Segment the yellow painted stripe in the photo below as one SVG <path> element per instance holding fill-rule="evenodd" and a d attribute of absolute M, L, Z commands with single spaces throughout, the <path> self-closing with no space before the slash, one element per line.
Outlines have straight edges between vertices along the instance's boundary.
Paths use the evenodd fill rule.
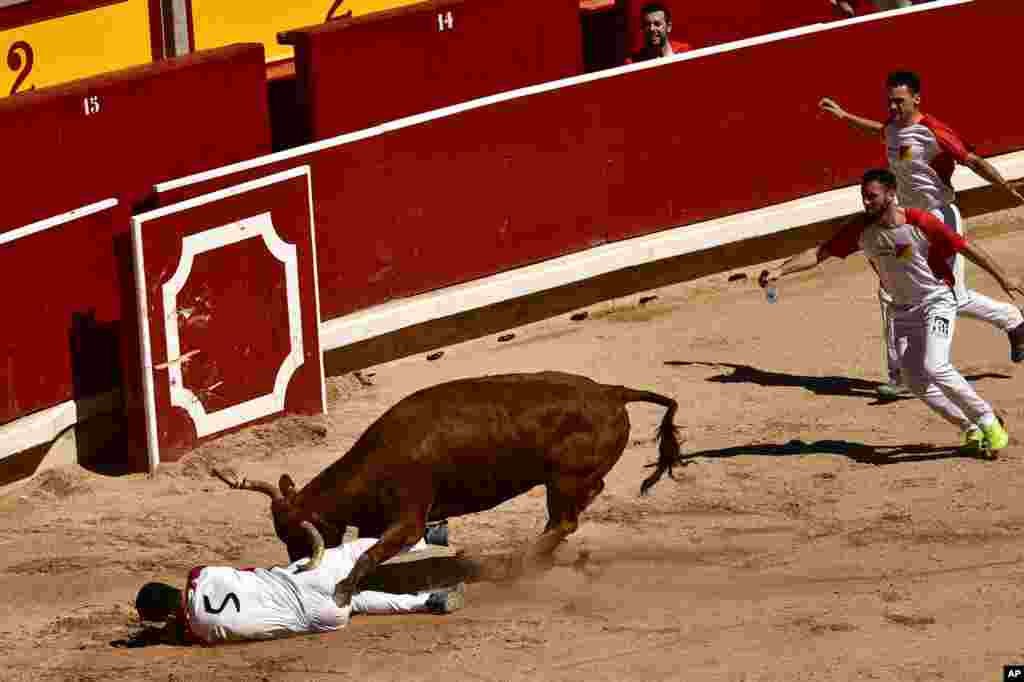
<path fill-rule="evenodd" d="M 148 6 L 146 0 L 127 0 L 120 3 L 0 32 L 0 97 L 8 96 L 14 83 L 27 67 L 26 50 L 21 47 L 11 50 L 18 43 L 26 43 L 32 51 L 33 62 L 31 70 L 19 86 L 20 91 L 57 84 L 147 62 L 152 60 Z M 20 64 L 17 69 L 9 69 L 11 59 Z"/>
<path fill-rule="evenodd" d="M 275 61 L 292 57 L 292 47 L 278 44 L 276 37 L 278 32 L 311 25 L 323 22 L 334 0 L 309 0 L 299 3 L 292 3 L 264 0 L 192 0 L 195 45 L 197 49 L 206 49 L 238 42 L 260 42 L 264 44 L 267 61 Z M 349 9 L 356 15 L 412 4 L 419 0 L 344 0 L 335 12 L 336 17 Z"/>

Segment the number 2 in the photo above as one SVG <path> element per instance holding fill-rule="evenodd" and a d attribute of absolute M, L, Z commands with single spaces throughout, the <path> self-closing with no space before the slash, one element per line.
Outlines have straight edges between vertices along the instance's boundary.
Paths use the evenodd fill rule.
<path fill-rule="evenodd" d="M 7 56 L 7 63 L 9 68 L 13 71 L 20 71 L 11 89 L 9 94 L 13 95 L 17 93 L 18 89 L 31 72 L 34 61 L 34 54 L 30 45 L 25 41 L 16 41 L 9 49 Z M 24 53 L 25 64 L 22 68 L 22 56 L 19 52 L 19 50 Z M 35 90 L 34 85 L 27 90 Z"/>
<path fill-rule="evenodd" d="M 437 14 L 438 31 L 441 32 L 452 29 L 454 25 L 453 13 L 450 11 Z"/>

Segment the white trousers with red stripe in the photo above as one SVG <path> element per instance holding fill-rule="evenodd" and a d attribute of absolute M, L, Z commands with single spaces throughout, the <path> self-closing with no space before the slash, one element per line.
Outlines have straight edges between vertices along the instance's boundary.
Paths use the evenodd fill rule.
<path fill-rule="evenodd" d="M 1024 316 L 1016 305 L 996 300 L 975 291 L 966 288 L 966 283 L 961 289 L 957 307 L 958 315 L 987 323 L 1006 333 L 1024 322 Z M 883 289 L 879 288 L 878 295 L 881 310 L 882 324 L 883 355 L 887 369 L 889 381 L 893 383 L 907 383 L 900 375 L 900 350 L 894 330 L 894 316 L 890 305 L 892 300 Z M 956 206 L 951 204 L 940 208 L 932 209 L 931 213 L 951 227 L 960 235 L 964 234 L 962 219 Z M 965 258 L 958 254 L 954 256 L 953 271 L 956 282 L 965 282 Z"/>

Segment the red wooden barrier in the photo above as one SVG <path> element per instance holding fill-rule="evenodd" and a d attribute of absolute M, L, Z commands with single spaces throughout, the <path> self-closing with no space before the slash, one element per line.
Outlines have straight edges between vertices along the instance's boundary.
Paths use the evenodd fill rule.
<path fill-rule="evenodd" d="M 133 243 L 141 314 L 144 399 L 150 471 L 162 460 L 175 460 L 203 439 L 282 412 L 314 414 L 326 411 L 321 350 L 308 168 L 297 168 L 182 204 L 147 212 L 133 218 Z"/>
<path fill-rule="evenodd" d="M 327 320 L 378 303 L 579 250 L 605 240 L 614 240 L 766 206 L 853 183 L 866 166 L 884 163 L 882 146 L 818 112 L 817 101 L 823 94 L 836 96 L 853 111 L 885 118 L 884 76 L 892 68 L 914 68 L 924 76 L 924 107 L 950 123 L 988 155 L 1024 148 L 1024 129 L 1016 121 L 1024 96 L 1006 88 L 1005 71 L 991 68 L 991 63 L 1012 63 L 1021 11 L 1016 0 L 987 0 L 847 25 L 732 51 L 654 62 L 550 85 L 503 101 L 380 134 L 355 135 L 253 162 L 250 169 L 168 192 L 161 203 L 304 162 L 312 166 L 323 318 Z M 931 35 L 897 63 L 876 45 L 902 44 L 908 35 Z M 984 35 L 990 51 L 950 50 L 962 35 Z M 1006 92 L 999 107 L 979 107 L 969 92 Z"/>
<path fill-rule="evenodd" d="M 281 33 L 278 41 L 294 46 L 300 115 L 306 126 L 305 141 L 322 139 L 344 132 L 362 129 L 393 119 L 516 88 L 578 74 L 582 69 L 578 0 L 433 0 L 412 5 Z"/>
<path fill-rule="evenodd" d="M 115 235 L 127 231 L 128 208 L 111 200 L 25 229 L 0 234 L 0 291 L 4 292 L 3 312 L 5 321 L 0 341 L 0 423 L 73 398 L 81 398 L 111 390 L 119 381 L 118 337 L 122 333 L 119 294 L 124 283 L 119 275 L 113 243 Z M 105 248 L 88 248 L 88 244 L 102 244 Z"/>
<path fill-rule="evenodd" d="M 245 43 L 92 77 L 0 100 L 0 128 L 6 160 L 4 196 L 18 198 L 0 205 L 0 231 L 39 220 L 112 195 L 131 207 L 148 198 L 155 182 L 269 152 L 270 146 L 262 45 Z"/>
<path fill-rule="evenodd" d="M 5 164 L 0 222 L 0 242 L 18 228 L 113 196 L 119 207 L 0 245 L 0 270 L 5 293 L 3 337 L 0 341 L 0 387 L 0 423 L 69 400 L 111 390 L 120 384 L 120 341 L 124 334 L 135 337 L 134 319 L 122 326 L 122 310 L 134 297 L 127 240 L 130 211 L 151 198 L 154 182 L 266 153 L 270 148 L 262 45 L 233 46 L 21 94 L 0 101 L 0 124 Z"/>

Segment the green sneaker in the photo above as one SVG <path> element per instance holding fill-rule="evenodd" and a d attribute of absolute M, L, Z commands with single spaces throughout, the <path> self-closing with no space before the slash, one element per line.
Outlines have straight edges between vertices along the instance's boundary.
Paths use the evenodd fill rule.
<path fill-rule="evenodd" d="M 907 386 L 894 382 L 877 385 L 876 390 L 879 397 L 886 400 L 895 400 L 904 397 L 911 397 L 913 394 Z"/>
<path fill-rule="evenodd" d="M 1001 419 L 998 416 L 994 422 L 988 427 L 980 427 L 984 433 L 984 438 L 983 449 L 990 453 L 994 453 L 1006 447 L 1009 443 L 1009 437 Z"/>
<path fill-rule="evenodd" d="M 963 434 L 963 441 L 961 447 L 962 450 L 970 452 L 981 452 L 984 448 L 984 434 L 980 428 L 975 426 L 966 430 Z"/>

